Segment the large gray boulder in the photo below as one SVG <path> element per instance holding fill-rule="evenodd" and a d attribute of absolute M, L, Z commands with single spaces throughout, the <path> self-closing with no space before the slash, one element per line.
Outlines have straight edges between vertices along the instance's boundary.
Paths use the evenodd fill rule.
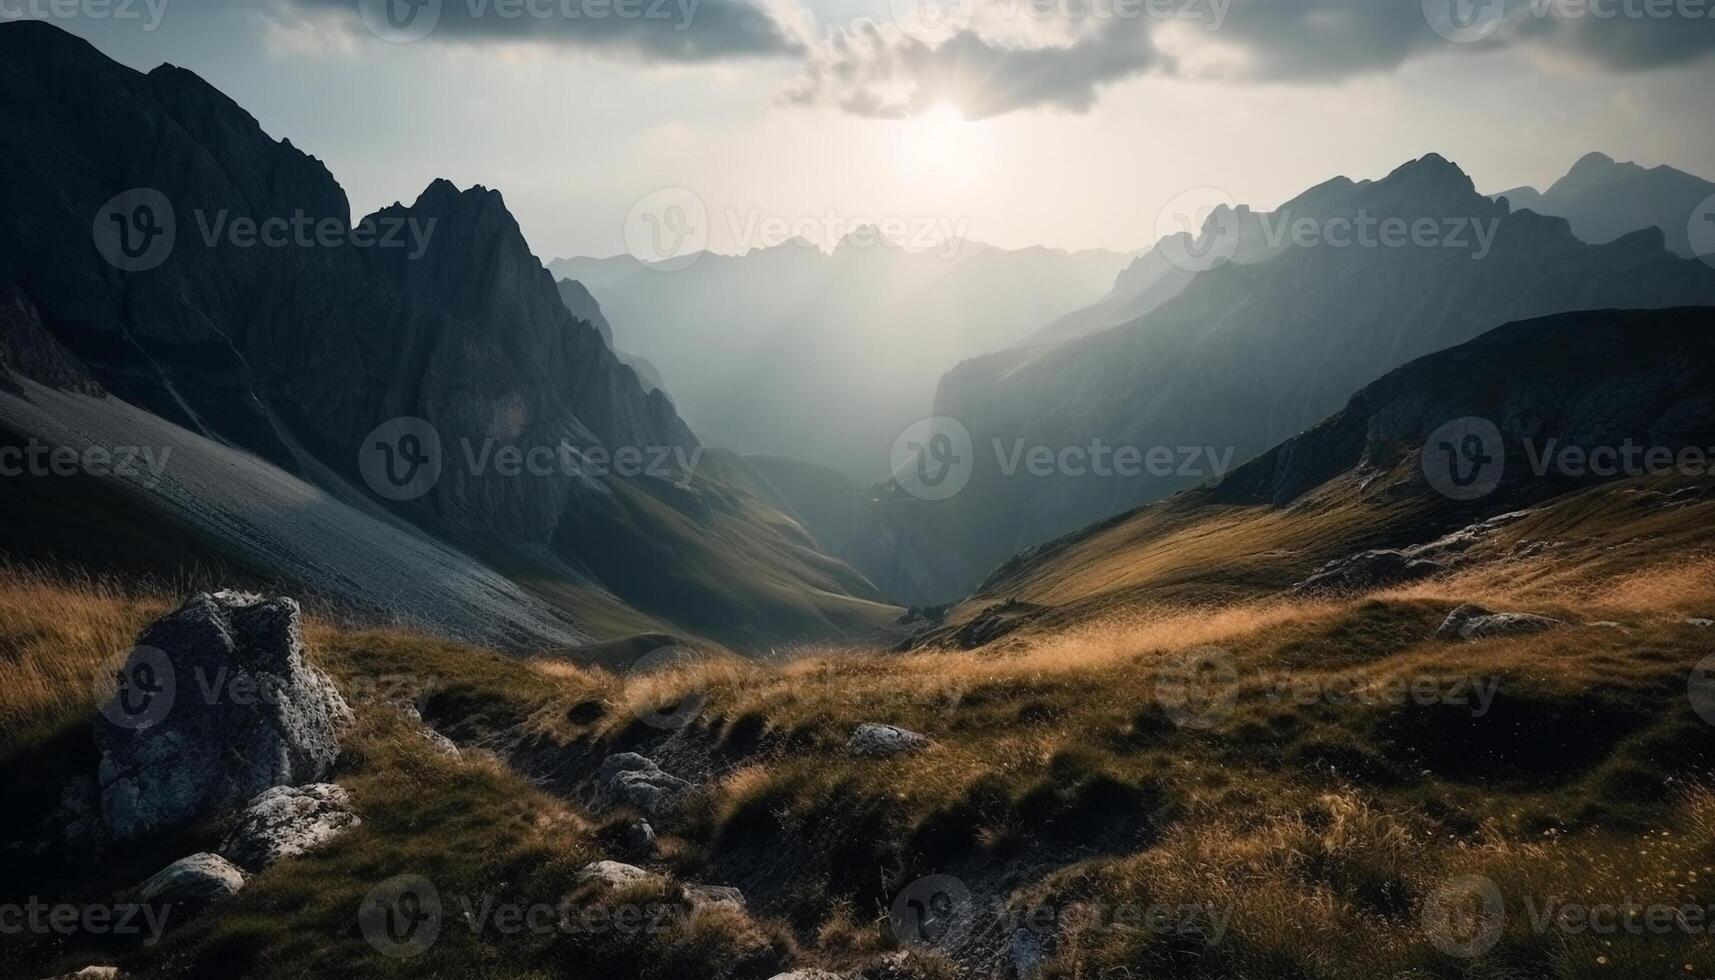
<path fill-rule="evenodd" d="M 1565 625 L 1562 621 L 1524 613 L 1494 613 L 1474 603 L 1465 603 L 1452 611 L 1436 632 L 1436 638 L 1444 640 L 1473 640 L 1508 636 L 1527 635 L 1551 630 Z"/>
<path fill-rule="evenodd" d="M 653 816 L 672 811 L 693 788 L 692 783 L 665 772 L 652 760 L 637 753 L 627 752 L 609 756 L 601 765 L 598 778 L 603 792 L 609 800 L 634 806 Z"/>
<path fill-rule="evenodd" d="M 338 732 L 352 717 L 331 679 L 305 661 L 298 603 L 289 598 L 220 591 L 196 596 L 146 629 L 118 674 L 118 687 L 101 708 L 95 732 L 100 753 L 99 776 L 102 815 L 116 837 L 127 838 L 176 825 L 208 813 L 247 802 L 270 787 L 314 782 L 325 776 L 338 754 Z"/>
<path fill-rule="evenodd" d="M 282 859 L 307 853 L 331 841 L 362 822 L 351 809 L 350 792 L 337 784 L 322 783 L 296 787 L 275 787 L 262 792 L 246 806 L 237 823 L 219 848 L 221 854 L 249 871 L 260 871 Z"/>
<path fill-rule="evenodd" d="M 865 723 L 856 727 L 848 739 L 847 750 L 849 754 L 861 757 L 885 758 L 912 753 L 926 749 L 932 744 L 930 739 L 918 733 L 896 726 L 872 723 Z"/>
<path fill-rule="evenodd" d="M 243 872 L 219 855 L 205 852 L 186 857 L 174 862 L 142 883 L 137 890 L 138 900 L 144 904 L 161 904 L 181 908 L 199 909 L 237 894 L 246 885 Z"/>

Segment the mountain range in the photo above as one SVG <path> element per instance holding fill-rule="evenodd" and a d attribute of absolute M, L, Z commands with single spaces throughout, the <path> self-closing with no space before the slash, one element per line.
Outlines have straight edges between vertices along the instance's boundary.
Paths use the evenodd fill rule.
<path fill-rule="evenodd" d="M 849 513 L 864 531 L 829 530 L 824 538 L 865 542 L 843 555 L 898 601 L 926 605 L 958 598 L 1007 557 L 1095 521 L 1206 482 L 1315 424 L 1370 380 L 1416 357 L 1468 341 L 1500 323 L 1581 309 L 1691 306 L 1715 303 L 1715 267 L 1670 252 L 1662 229 L 1645 225 L 1608 243 L 1592 244 L 1575 235 L 1569 221 L 1491 200 L 1452 162 L 1431 154 L 1374 181 L 1334 178 L 1267 213 L 1240 206 L 1211 211 L 1199 236 L 1165 240 L 1120 278 L 1123 288 L 1084 315 L 1058 321 L 1033 341 L 960 363 L 940 381 L 932 413 L 968 430 L 974 455 L 965 489 L 948 500 L 920 500 L 891 483 L 854 495 Z M 1066 473 L 1053 464 L 1035 476 L 1016 465 L 1021 453 L 1087 452 L 1103 446 L 1161 460 L 1162 466 L 1106 475 Z M 1129 309 L 1147 311 L 1118 325 L 1103 322 Z M 1226 261 L 1186 262 L 1204 253 Z"/>
<path fill-rule="evenodd" d="M 161 570 L 200 560 L 232 566 L 427 628 L 506 646 L 574 645 L 605 633 L 659 630 L 755 645 L 785 634 L 838 634 L 888 615 L 871 584 L 819 551 L 738 456 L 705 449 L 665 396 L 611 351 L 599 324 L 574 315 L 559 284 L 533 255 L 498 192 L 436 181 L 415 200 L 355 221 L 343 190 L 320 161 L 266 134 L 249 114 L 189 71 L 169 65 L 138 74 L 51 25 L 21 21 L 0 26 L 0 128 L 10 139 L 0 162 L 0 426 L 20 449 L 39 441 L 79 448 L 143 444 L 170 461 L 158 476 L 77 483 L 41 472 L 4 484 L 7 513 L 33 516 L 34 527 L 8 520 L 3 548 L 23 557 L 76 557 Z M 57 541 L 40 530 L 89 520 L 91 499 L 122 534 Z M 505 460 L 535 455 L 539 464 L 526 470 Z"/>

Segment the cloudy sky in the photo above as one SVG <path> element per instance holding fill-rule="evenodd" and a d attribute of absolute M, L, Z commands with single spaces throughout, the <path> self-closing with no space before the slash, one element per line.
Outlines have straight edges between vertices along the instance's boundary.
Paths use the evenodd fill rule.
<path fill-rule="evenodd" d="M 435 177 L 500 188 L 540 257 L 621 252 L 637 203 L 668 188 L 706 207 L 709 245 L 726 252 L 784 224 L 835 228 L 865 219 L 934 223 L 998 245 L 1136 249 L 1152 241 L 1164 204 L 1202 187 L 1266 208 L 1334 174 L 1376 178 L 1406 160 L 1437 151 L 1464 167 L 1485 191 L 1549 183 L 1588 150 L 1715 176 L 1715 0 L 1304 0 L 950 0 L 713 0 L 0 0 L 0 18 L 48 17 L 139 70 L 168 61 L 194 70 L 250 110 L 266 129 L 326 161 L 360 212 L 415 196 Z"/>

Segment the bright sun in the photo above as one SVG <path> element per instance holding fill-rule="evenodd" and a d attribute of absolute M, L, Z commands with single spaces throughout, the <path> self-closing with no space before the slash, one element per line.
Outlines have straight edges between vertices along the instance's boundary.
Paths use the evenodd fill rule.
<path fill-rule="evenodd" d="M 913 183 L 930 188 L 949 188 L 970 182 L 983 162 L 976 127 L 966 123 L 957 106 L 941 102 L 918 116 L 898 124 L 901 128 L 895 145 L 900 168 Z"/>

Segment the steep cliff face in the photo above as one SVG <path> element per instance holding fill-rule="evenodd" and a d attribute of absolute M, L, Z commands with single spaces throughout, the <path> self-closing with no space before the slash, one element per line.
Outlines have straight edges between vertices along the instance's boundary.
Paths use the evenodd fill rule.
<path fill-rule="evenodd" d="M 86 43 L 40 22 L 0 24 L 0 129 L 10 142 L 0 157 L 0 299 L 8 310 L 8 350 L 33 327 L 63 348 L 60 387 L 79 384 L 78 371 L 126 401 L 193 432 L 251 452 L 362 507 L 387 506 L 424 528 L 480 550 L 502 549 L 583 585 L 590 584 L 587 541 L 567 541 L 568 522 L 600 531 L 601 514 L 633 522 L 619 540 L 671 525 L 678 549 L 728 553 L 731 539 L 754 537 L 751 567 L 710 576 L 733 594 L 681 597 L 703 625 L 737 623 L 730 605 L 764 621 L 776 604 L 743 597 L 754 586 L 795 615 L 820 607 L 796 588 L 839 599 L 818 563 L 780 535 L 773 516 L 698 469 L 703 449 L 662 392 L 645 387 L 588 319 L 573 315 L 496 191 L 435 181 L 417 199 L 354 221 L 345 194 L 323 164 L 284 141 L 275 141 L 241 108 L 188 71 L 166 66 L 143 75 L 110 61 Z M 401 418 L 425 420 L 439 444 L 439 476 L 383 502 L 368 465 L 376 451 L 420 452 L 424 443 L 374 437 L 377 427 Z M 658 504 L 632 514 L 618 501 L 640 496 Z M 650 594 L 655 613 L 674 614 L 672 598 Z M 748 636 L 767 634 L 767 622 L 750 622 Z M 753 573 L 764 567 L 777 579 L 764 584 Z"/>

